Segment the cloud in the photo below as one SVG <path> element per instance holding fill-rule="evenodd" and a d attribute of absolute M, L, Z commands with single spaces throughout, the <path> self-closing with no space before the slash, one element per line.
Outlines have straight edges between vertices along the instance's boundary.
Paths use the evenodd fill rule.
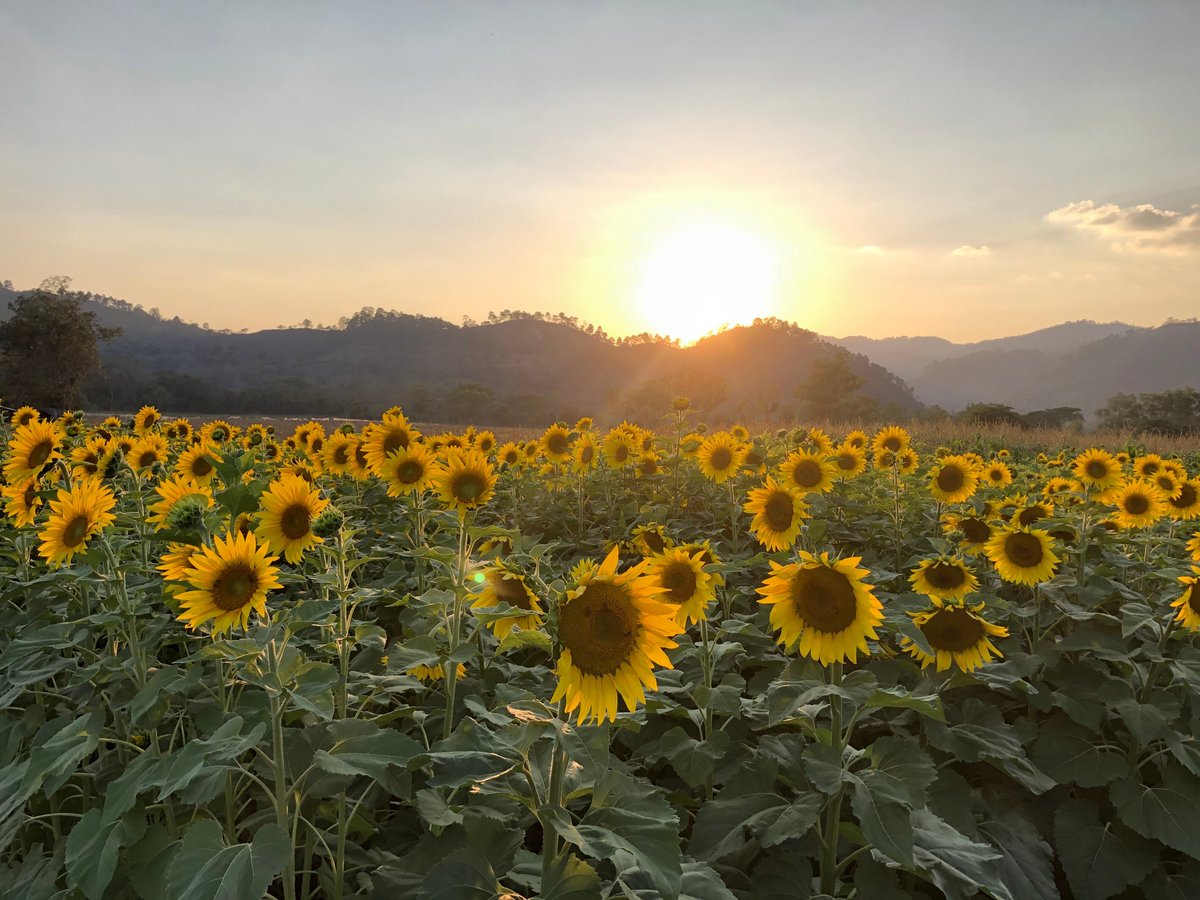
<path fill-rule="evenodd" d="M 950 256 L 965 258 L 982 258 L 990 256 L 992 252 L 991 248 L 986 245 L 972 246 L 974 245 L 963 245 L 950 252 Z"/>
<path fill-rule="evenodd" d="M 1052 223 L 1070 226 L 1089 234 L 1111 241 L 1113 249 L 1124 252 L 1151 252 L 1184 253 L 1200 251 L 1200 205 L 1195 205 L 1187 212 L 1159 209 L 1149 204 L 1125 207 L 1110 203 L 1101 205 L 1088 200 L 1068 204 L 1047 214 L 1045 219 Z"/>

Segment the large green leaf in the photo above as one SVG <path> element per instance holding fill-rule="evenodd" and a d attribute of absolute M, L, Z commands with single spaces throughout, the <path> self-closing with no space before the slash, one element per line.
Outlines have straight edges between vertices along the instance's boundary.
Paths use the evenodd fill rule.
<path fill-rule="evenodd" d="M 174 900 L 251 900 L 263 897 L 271 883 L 284 868 L 293 851 L 289 836 L 275 824 L 258 827 L 251 844 L 224 846 L 220 826 L 213 820 L 204 820 L 192 826 L 186 833 L 168 869 L 167 894 Z"/>
<path fill-rule="evenodd" d="M 694 822 L 688 849 L 689 854 L 702 860 L 715 861 L 737 852 L 745 846 L 751 836 L 757 836 L 777 821 L 789 805 L 786 799 L 776 794 L 768 793 L 743 794 L 727 797 L 723 793 L 702 804 Z"/>
<path fill-rule="evenodd" d="M 921 809 L 912 813 L 914 856 L 917 869 L 943 892 L 948 900 L 974 900 L 980 891 L 997 900 L 1016 900 L 1000 877 L 998 861 L 1001 854 L 990 846 L 972 841 L 927 810 Z"/>
<path fill-rule="evenodd" d="M 1039 900 L 1058 900 L 1060 895 L 1054 880 L 1052 847 L 1038 837 L 1032 823 L 1016 817 L 1011 821 L 1006 817 L 1005 821 L 981 822 L 979 830 L 1002 855 L 998 862 L 1000 878 L 1016 899 L 1035 898 Z"/>
<path fill-rule="evenodd" d="M 1111 782 L 1128 772 L 1129 766 L 1126 757 L 1115 749 L 1103 746 L 1100 737 L 1082 726 L 1062 716 L 1055 716 L 1042 724 L 1038 739 L 1032 750 L 1034 762 L 1050 777 L 1060 784 L 1072 783 L 1084 787 L 1097 787 Z"/>
<path fill-rule="evenodd" d="M 1115 783 L 1110 790 L 1110 797 L 1122 821 L 1139 834 L 1159 841 L 1194 858 L 1200 859 L 1200 832 L 1195 827 L 1196 810 L 1200 808 L 1200 781 L 1178 765 L 1170 764 L 1163 768 L 1161 785 L 1148 786 L 1132 779 L 1124 779 Z"/>
<path fill-rule="evenodd" d="M 541 883 L 540 900 L 594 900 L 601 895 L 601 883 L 595 869 L 589 864 L 568 852 L 560 855 L 546 871 Z"/>
<path fill-rule="evenodd" d="M 675 727 L 664 734 L 659 743 L 658 753 L 669 762 L 682 779 L 691 787 L 698 787 L 705 784 L 712 775 L 715 766 L 728 749 L 730 741 L 728 734 L 722 731 L 716 731 L 708 741 L 700 741 L 690 736 L 680 727 Z"/>
<path fill-rule="evenodd" d="M 1120 893 L 1146 876 L 1158 862 L 1158 851 L 1154 845 L 1116 823 L 1101 821 L 1096 803 L 1081 799 L 1064 802 L 1055 812 L 1055 839 L 1057 855 L 1076 897 L 1102 900 Z"/>
<path fill-rule="evenodd" d="M 869 773 L 867 777 L 855 779 L 851 801 L 851 806 L 865 837 L 878 851 L 907 868 L 914 867 L 913 830 L 908 807 L 893 798 L 892 791 L 882 792 L 872 789 L 881 779 L 895 780 L 890 776 L 879 773 Z"/>
<path fill-rule="evenodd" d="M 342 720 L 329 723 L 329 733 L 335 739 L 331 748 L 315 751 L 314 763 L 326 771 L 340 775 L 364 775 L 378 780 L 384 778 L 390 766 L 405 768 L 413 758 L 423 752 L 421 745 L 411 738 L 394 729 L 384 728 L 363 720 Z"/>
<path fill-rule="evenodd" d="M 119 850 L 127 838 L 124 820 L 106 821 L 99 807 L 90 810 L 76 824 L 67 838 L 65 859 L 68 885 L 81 891 L 90 900 L 100 900 L 104 895 L 116 868 Z"/>
<path fill-rule="evenodd" d="M 423 900 L 491 900 L 504 892 L 486 856 L 471 848 L 463 848 L 452 852 L 430 870 L 424 881 L 421 896 Z"/>

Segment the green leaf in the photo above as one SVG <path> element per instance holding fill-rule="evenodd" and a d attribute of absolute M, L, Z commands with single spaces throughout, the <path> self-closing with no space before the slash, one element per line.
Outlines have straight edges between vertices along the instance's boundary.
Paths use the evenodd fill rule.
<path fill-rule="evenodd" d="M 180 845 L 180 841 L 172 840 L 164 825 L 152 825 L 141 839 L 126 851 L 130 881 L 140 900 L 169 900 L 165 891 L 165 881 L 169 865 Z"/>
<path fill-rule="evenodd" d="M 908 808 L 872 790 L 872 778 L 856 778 L 851 799 L 851 806 L 865 837 L 881 853 L 910 869 L 914 867 L 913 829 Z"/>
<path fill-rule="evenodd" d="M 716 764 L 724 755 L 730 743 L 729 735 L 723 731 L 716 731 L 708 741 L 699 741 L 691 737 L 680 727 L 675 727 L 669 731 L 660 739 L 658 751 L 661 756 L 669 761 L 675 770 L 690 787 L 698 787 L 705 784 L 712 774 Z"/>
<path fill-rule="evenodd" d="M 747 834 L 756 836 L 764 832 L 779 819 L 789 805 L 786 799 L 772 793 L 752 793 L 727 797 L 724 793 L 702 804 L 694 822 L 688 849 L 689 855 L 709 861 L 717 861 L 742 849 L 748 842 Z M 818 815 L 821 802 L 818 798 Z M 779 835 L 772 833 L 772 840 Z"/>
<path fill-rule="evenodd" d="M 1037 833 L 1032 823 L 1014 815 L 1011 825 L 1009 821 L 980 823 L 980 831 L 1002 855 L 998 862 L 1000 878 L 1016 899 L 1037 898 L 1041 900 L 1058 900 L 1060 895 L 1054 880 L 1053 851 L 1048 843 L 1036 837 Z"/>
<path fill-rule="evenodd" d="M 758 834 L 761 845 L 766 848 L 772 847 L 791 839 L 803 837 L 818 821 L 825 802 L 822 796 L 814 792 L 807 792 L 802 794 L 789 805 L 783 808 L 775 821 L 762 829 Z"/>
<path fill-rule="evenodd" d="M 1171 764 L 1163 768 L 1161 785 L 1148 786 L 1131 779 L 1124 779 L 1115 783 L 1110 790 L 1110 797 L 1121 819 L 1135 831 L 1145 837 L 1157 840 L 1189 856 L 1200 859 L 1200 834 L 1194 826 L 1196 810 L 1200 807 L 1200 781 L 1178 765 Z"/>
<path fill-rule="evenodd" d="M 464 819 L 461 807 L 451 807 L 443 796 L 436 791 L 425 789 L 417 792 L 415 800 L 418 811 L 428 825 L 442 828 L 461 823 Z"/>
<path fill-rule="evenodd" d="M 1159 691 L 1151 703 L 1144 704 L 1133 698 L 1126 699 L 1116 704 L 1115 709 L 1140 745 L 1145 746 L 1160 736 L 1179 715 L 1179 701 Z"/>
<path fill-rule="evenodd" d="M 663 797 L 648 784 L 619 773 L 609 772 L 595 785 L 592 805 L 577 828 L 581 850 L 592 858 L 612 860 L 619 872 L 636 866 L 644 871 L 662 896 L 675 899 L 679 893 L 682 876 L 676 813 Z"/>
<path fill-rule="evenodd" d="M 682 876 L 679 900 L 738 900 L 735 896 L 725 885 L 718 874 L 706 864 L 690 859 L 685 859 L 682 864 Z"/>
<path fill-rule="evenodd" d="M 1129 766 L 1124 754 L 1108 747 L 1098 746 L 1101 742 L 1099 736 L 1070 720 L 1056 715 L 1041 725 L 1038 739 L 1032 749 L 1033 759 L 1040 769 L 1059 784 L 1076 784 L 1082 787 L 1098 787 L 1110 783 L 1128 772 Z"/>
<path fill-rule="evenodd" d="M 67 837 L 65 858 L 68 886 L 79 888 L 89 900 L 100 900 L 111 880 L 117 863 L 118 853 L 125 837 L 124 823 L 120 820 L 105 822 L 100 808 L 93 808 L 80 819 Z"/>
<path fill-rule="evenodd" d="M 393 646 L 388 650 L 389 668 L 406 671 L 419 665 L 434 666 L 440 662 L 439 652 L 437 642 L 431 637 L 422 635 L 407 640 L 405 643 Z"/>
<path fill-rule="evenodd" d="M 1129 885 L 1140 882 L 1158 863 L 1158 852 L 1154 845 L 1121 827 L 1119 823 L 1101 821 L 1096 804 L 1089 800 L 1068 800 L 1056 809 L 1054 823 L 1057 854 L 1075 897 L 1102 900 L 1123 892 Z"/>
<path fill-rule="evenodd" d="M 167 872 L 167 894 L 175 900 L 245 900 L 262 897 L 277 875 L 282 872 L 292 851 L 290 839 L 284 831 L 274 824 L 263 825 L 256 830 L 252 843 L 224 846 L 219 825 L 214 820 L 204 820 L 189 828 Z"/>
<path fill-rule="evenodd" d="M 546 871 L 541 883 L 540 900 L 594 900 L 601 895 L 601 884 L 598 874 L 590 864 L 568 852 L 560 855 Z"/>
<path fill-rule="evenodd" d="M 849 782 L 849 776 L 845 769 L 842 757 L 836 749 L 828 744 L 814 743 L 804 747 L 803 763 L 805 772 L 814 786 L 823 793 L 833 796 L 843 783 Z"/>
<path fill-rule="evenodd" d="M 422 900 L 468 900 L 473 897 L 479 900 L 492 900 L 504 892 L 488 859 L 480 852 L 471 848 L 462 848 L 448 854 L 444 859 L 430 870 L 424 881 L 421 896 Z"/>
<path fill-rule="evenodd" d="M 901 686 L 895 685 L 875 691 L 866 701 L 866 709 L 895 708 L 910 709 L 925 717 L 941 722 L 946 722 L 940 699 L 937 694 L 923 695 L 913 694 Z"/>
<path fill-rule="evenodd" d="M 923 806 L 926 801 L 928 787 L 937 779 L 937 770 L 927 753 L 912 739 L 896 736 L 884 736 L 875 740 L 868 749 L 873 768 L 890 776 L 902 786 L 909 807 Z"/>
<path fill-rule="evenodd" d="M 1000 878 L 998 862 L 1001 854 L 989 846 L 971 841 L 928 810 L 920 809 L 912 813 L 914 856 L 917 869 L 943 892 L 948 900 L 974 900 L 980 891 L 997 900 L 1016 900 Z"/>
<path fill-rule="evenodd" d="M 1014 728 L 1005 721 L 999 710 L 976 699 L 968 699 L 961 707 L 959 720 L 948 725 L 933 721 L 927 723 L 927 733 L 931 744 L 958 759 L 969 762 L 986 761 L 1000 769 L 1034 793 L 1042 794 L 1054 787 L 1055 783 L 1029 761 Z"/>
<path fill-rule="evenodd" d="M 317 750 L 313 758 L 314 764 L 328 772 L 340 775 L 364 775 L 378 780 L 384 778 L 390 766 L 405 768 L 413 758 L 423 752 L 421 745 L 411 738 L 394 729 L 382 728 L 367 721 L 354 719 L 331 722 L 328 731 L 334 738 L 333 746 L 328 750 Z"/>

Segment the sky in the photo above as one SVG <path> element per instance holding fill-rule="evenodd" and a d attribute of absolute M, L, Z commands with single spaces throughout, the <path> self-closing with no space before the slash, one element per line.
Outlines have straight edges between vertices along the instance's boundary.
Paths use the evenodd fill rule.
<path fill-rule="evenodd" d="M 718 323 L 771 314 L 828 335 L 939 335 L 960 342 L 1017 333 L 1080 318 L 1148 325 L 1200 314 L 1200 130 L 1195 91 L 1200 81 L 1200 3 L 1182 2 L 602 2 L 56 2 L 1 0 L 0 19 L 6 74 L 0 81 L 0 275 L 24 289 L 53 274 L 71 275 L 75 286 L 232 330 L 337 320 L 368 305 L 459 320 L 505 309 L 561 311 L 620 335 L 650 330 L 690 337 Z"/>

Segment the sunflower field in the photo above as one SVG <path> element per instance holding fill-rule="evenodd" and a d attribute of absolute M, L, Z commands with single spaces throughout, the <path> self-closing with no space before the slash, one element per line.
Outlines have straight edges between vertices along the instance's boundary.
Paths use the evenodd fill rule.
<path fill-rule="evenodd" d="M 1200 898 L 1200 649 L 1200 457 L 1164 458 L 1137 447 L 1002 447 L 983 434 L 949 447 L 926 446 L 898 426 L 865 431 L 705 429 L 680 397 L 653 430 L 625 423 L 606 430 L 586 419 L 503 445 L 487 430 L 423 435 L 395 408 L 361 429 L 306 423 L 285 436 L 266 426 L 164 419 L 148 406 L 130 420 L 43 419 L 26 407 L 5 428 L 0 586 L 0 892 L 6 898 L 478 898 L 864 898 Z"/>

